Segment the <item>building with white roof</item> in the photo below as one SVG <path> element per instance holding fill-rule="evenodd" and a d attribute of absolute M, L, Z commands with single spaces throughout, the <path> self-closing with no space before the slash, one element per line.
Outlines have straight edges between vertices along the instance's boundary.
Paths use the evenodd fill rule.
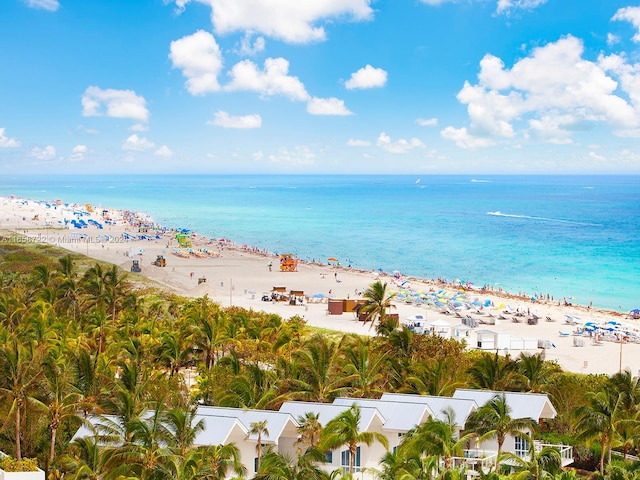
<path fill-rule="evenodd" d="M 203 421 L 205 427 L 196 437 L 195 446 L 206 445 L 234 444 L 239 450 L 249 479 L 255 474 L 257 462 L 257 436 L 250 433 L 252 423 L 266 421 L 266 431 L 261 438 L 262 446 L 281 453 L 296 456 L 298 448 L 298 419 L 309 413 L 314 413 L 323 427 L 330 421 L 354 405 L 360 408 L 360 431 L 377 432 L 388 438 L 389 450 L 394 450 L 401 442 L 404 435 L 417 426 L 431 419 L 446 420 L 445 410 L 452 409 L 459 434 L 463 429 L 468 417 L 493 398 L 504 393 L 512 418 L 532 418 L 537 422 L 555 417 L 556 411 L 546 394 L 539 394 L 463 389 L 458 389 L 452 397 L 386 393 L 379 399 L 366 399 L 338 398 L 331 404 L 297 401 L 284 402 L 279 411 L 273 411 L 205 406 L 198 406 L 195 422 Z M 374 479 L 381 459 L 387 451 L 378 441 L 369 446 L 360 445 L 355 460 L 356 478 L 364 480 Z M 495 462 L 497 446 L 495 441 L 486 441 L 465 451 L 463 456 L 456 460 L 456 465 L 465 464 L 470 471 L 490 468 Z M 347 471 L 349 463 L 349 454 L 346 446 L 327 453 L 326 462 L 320 466 L 330 472 L 341 469 Z M 524 437 L 508 437 L 502 450 L 525 456 L 530 453 Z M 558 445 L 565 466 L 573 462 L 571 447 Z M 119 422 L 118 417 L 92 417 L 88 420 L 96 427 L 104 422 Z M 82 426 L 74 437 L 94 436 L 90 428 Z M 542 444 L 535 444 L 535 448 L 541 448 Z"/>

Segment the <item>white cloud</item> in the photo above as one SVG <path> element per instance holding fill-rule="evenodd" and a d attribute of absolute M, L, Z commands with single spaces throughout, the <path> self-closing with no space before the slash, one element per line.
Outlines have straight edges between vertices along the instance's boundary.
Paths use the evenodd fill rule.
<path fill-rule="evenodd" d="M 497 5 L 496 13 L 501 14 L 503 13 L 508 14 L 513 10 L 531 10 L 546 3 L 548 0 L 498 0 Z M 438 6 L 447 3 L 454 3 L 462 0 L 419 0 L 424 4 L 432 6 Z"/>
<path fill-rule="evenodd" d="M 610 33 L 608 33 L 607 36 L 607 44 L 608 46 L 612 46 L 616 44 L 620 43 L 620 37 L 614 34 Z"/>
<path fill-rule="evenodd" d="M 210 6 L 212 11 L 211 20 L 216 32 L 220 34 L 225 34 L 240 31 L 246 31 L 255 32 L 292 43 L 304 43 L 323 40 L 327 37 L 324 28 L 317 25 L 320 21 L 346 17 L 355 21 L 369 20 L 374 14 L 369 4 L 371 0 L 212 0 L 195 0 L 201 3 Z M 178 9 L 182 10 L 189 1 L 185 0 L 175 0 Z"/>
<path fill-rule="evenodd" d="M 73 147 L 71 155 L 69 156 L 69 160 L 73 162 L 77 162 L 83 160 L 88 150 L 87 146 L 79 144 Z"/>
<path fill-rule="evenodd" d="M 503 13 L 507 13 L 512 10 L 521 9 L 532 9 L 536 8 L 541 5 L 545 4 L 548 0 L 498 0 L 497 11 L 498 14 Z"/>
<path fill-rule="evenodd" d="M 347 145 L 353 147 L 366 147 L 371 145 L 370 141 L 355 139 L 350 139 L 347 141 Z"/>
<path fill-rule="evenodd" d="M 144 137 L 139 137 L 136 133 L 127 138 L 125 142 L 122 146 L 123 150 L 132 151 L 136 151 L 140 152 L 154 148 L 155 144 L 149 140 Z"/>
<path fill-rule="evenodd" d="M 275 154 L 269 156 L 269 160 L 273 163 L 278 164 L 284 164 L 287 166 L 310 166 L 315 165 L 315 159 L 316 155 L 306 146 L 297 146 L 292 149 L 282 148 Z"/>
<path fill-rule="evenodd" d="M 262 123 L 261 117 L 257 114 L 242 116 L 232 116 L 223 111 L 219 111 L 214 114 L 214 120 L 206 122 L 209 125 L 213 125 L 220 126 L 224 128 L 247 129 L 260 128 Z"/>
<path fill-rule="evenodd" d="M 455 142 L 458 147 L 465 149 L 472 149 L 480 147 L 488 147 L 496 144 L 491 139 L 473 136 L 468 132 L 466 126 L 459 129 L 448 127 L 441 131 L 441 136 L 444 138 Z"/>
<path fill-rule="evenodd" d="M 169 58 L 171 59 L 173 68 L 181 69 L 183 74 L 187 78 L 186 85 L 187 90 L 193 95 L 199 95 L 220 90 L 218 77 L 223 65 L 222 54 L 213 34 L 200 30 L 193 34 L 171 42 Z"/>
<path fill-rule="evenodd" d="M 51 11 L 57 11 L 60 5 L 58 0 L 24 0 L 27 5 L 31 8 L 37 9 L 41 9 Z"/>
<path fill-rule="evenodd" d="M 47 146 L 42 148 L 35 146 L 37 147 L 33 147 L 30 153 L 30 156 L 39 160 L 47 161 L 55 159 L 56 154 L 56 150 L 54 146 Z"/>
<path fill-rule="evenodd" d="M 173 157 L 174 153 L 168 146 L 164 145 L 163 145 L 153 153 L 157 156 L 168 158 Z"/>
<path fill-rule="evenodd" d="M 232 80 L 224 89 L 231 91 L 254 91 L 266 96 L 282 95 L 292 100 L 301 101 L 305 101 L 309 99 L 309 95 L 301 81 L 297 77 L 288 75 L 289 67 L 289 62 L 283 58 L 267 58 L 264 63 L 264 69 L 260 70 L 255 63 L 249 60 L 245 60 L 236 64 L 229 73 Z"/>
<path fill-rule="evenodd" d="M 261 150 L 256 152 L 255 152 L 251 155 L 254 161 L 260 161 L 264 158 L 264 154 Z"/>
<path fill-rule="evenodd" d="M 142 124 L 138 123 L 139 124 L 135 124 L 130 127 L 129 130 L 139 132 L 143 132 L 148 130 L 148 126 L 146 124 Z"/>
<path fill-rule="evenodd" d="M 640 7 L 627 7 L 621 8 L 616 12 L 612 18 L 612 20 L 616 20 L 629 21 L 638 31 L 632 38 L 633 42 L 640 43 Z"/>
<path fill-rule="evenodd" d="M 518 133 L 527 136 L 527 127 L 541 139 L 554 143 L 570 141 L 576 125 L 582 129 L 595 122 L 608 124 L 619 130 L 639 128 L 640 124 L 640 66 L 627 65 L 623 58 L 615 56 L 601 57 L 597 63 L 583 59 L 583 45 L 579 39 L 569 36 L 535 49 L 529 56 L 516 62 L 511 69 L 507 69 L 501 59 L 488 54 L 481 60 L 477 85 L 466 82 L 456 97 L 462 104 L 466 104 L 470 122 L 469 129 L 447 129 L 442 136 L 454 140 L 459 145 L 475 147 L 494 143 L 478 141 L 480 137 L 507 139 L 515 138 Z M 631 99 L 631 103 L 618 94 L 622 93 Z M 618 79 L 611 77 L 608 72 L 613 73 Z"/>
<path fill-rule="evenodd" d="M 243 56 L 253 56 L 265 50 L 266 43 L 264 37 L 258 36 L 251 44 L 252 35 L 250 32 L 246 32 L 241 41 L 240 46 L 238 53 Z"/>
<path fill-rule="evenodd" d="M 308 101 L 307 108 L 307 112 L 313 115 L 328 115 L 343 116 L 352 115 L 352 112 L 344 105 L 344 101 L 334 97 L 328 98 L 321 98 L 313 97 Z"/>
<path fill-rule="evenodd" d="M 8 138 L 5 134 L 5 128 L 0 128 L 0 148 L 16 148 L 20 146 L 21 144 L 20 142 L 12 138 Z"/>
<path fill-rule="evenodd" d="M 366 66 L 353 73 L 350 78 L 345 84 L 346 89 L 362 89 L 382 87 L 386 84 L 387 78 L 387 72 L 380 68 L 375 68 L 368 64 Z"/>
<path fill-rule="evenodd" d="M 142 121 L 147 121 L 149 116 L 144 97 L 136 95 L 135 91 L 129 90 L 121 90 L 109 89 L 103 90 L 95 86 L 91 86 L 86 89 L 82 98 L 83 112 L 83 116 L 101 116 L 105 115 L 109 117 L 120 118 L 127 118 Z"/>
<path fill-rule="evenodd" d="M 393 143 L 391 139 L 386 133 L 382 132 L 377 139 L 377 146 L 391 153 L 398 153 L 400 154 L 407 153 L 415 148 L 422 148 L 426 146 L 418 138 L 411 138 L 410 140 L 400 139 Z"/>
<path fill-rule="evenodd" d="M 426 119 L 422 118 L 418 118 L 417 117 L 416 122 L 419 126 L 429 127 L 433 126 L 437 126 L 438 122 L 438 118 L 432 118 Z"/>

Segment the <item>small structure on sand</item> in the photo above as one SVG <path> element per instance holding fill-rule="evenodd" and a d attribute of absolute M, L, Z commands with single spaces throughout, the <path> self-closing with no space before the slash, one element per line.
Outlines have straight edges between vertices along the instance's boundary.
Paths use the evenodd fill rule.
<path fill-rule="evenodd" d="M 298 261 L 297 257 L 293 254 L 282 254 L 279 256 L 280 260 L 280 271 L 285 272 L 296 272 L 297 270 Z"/>

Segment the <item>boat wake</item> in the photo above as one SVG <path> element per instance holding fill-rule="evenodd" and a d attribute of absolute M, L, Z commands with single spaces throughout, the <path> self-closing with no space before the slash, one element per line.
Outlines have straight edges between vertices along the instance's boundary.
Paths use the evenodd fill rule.
<path fill-rule="evenodd" d="M 487 212 L 488 215 L 503 217 L 516 218 L 530 220 L 568 224 L 587 226 L 601 227 L 601 224 L 590 223 L 580 222 L 562 219 L 543 217 L 525 215 L 511 214 L 503 213 L 499 211 L 492 212 Z"/>

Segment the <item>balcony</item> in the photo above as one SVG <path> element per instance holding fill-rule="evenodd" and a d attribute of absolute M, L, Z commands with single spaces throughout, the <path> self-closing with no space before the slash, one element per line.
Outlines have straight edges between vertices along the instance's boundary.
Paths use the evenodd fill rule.
<path fill-rule="evenodd" d="M 45 480 L 45 474 L 43 470 L 37 468 L 37 471 L 21 472 L 11 472 L 0 469 L 0 480 Z M 8 455 L 0 451 L 0 460 Z"/>
<path fill-rule="evenodd" d="M 536 452 L 540 452 L 543 448 L 548 447 L 554 448 L 558 450 L 560 454 L 562 461 L 562 467 L 566 467 L 574 462 L 573 455 L 573 447 L 571 446 L 559 444 L 550 444 L 544 443 L 540 441 L 534 441 L 534 447 Z"/>
<path fill-rule="evenodd" d="M 497 458 L 497 452 L 474 449 L 468 449 L 463 451 L 463 457 L 452 457 L 452 466 L 456 468 L 464 466 L 467 472 L 473 475 L 473 471 L 477 473 L 481 472 L 485 473 L 495 466 Z"/>

